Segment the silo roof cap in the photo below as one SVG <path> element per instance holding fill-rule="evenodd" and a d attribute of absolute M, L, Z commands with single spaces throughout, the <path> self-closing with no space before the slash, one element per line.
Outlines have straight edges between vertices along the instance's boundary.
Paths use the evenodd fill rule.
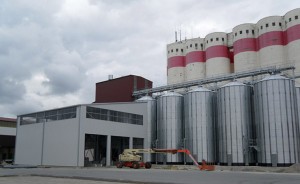
<path fill-rule="evenodd" d="M 183 95 L 180 94 L 175 92 L 167 92 L 166 94 L 162 95 L 161 96 L 161 97 L 174 96 L 178 96 L 182 97 Z"/>
<path fill-rule="evenodd" d="M 280 75 L 271 75 L 269 76 L 268 76 L 257 82 L 269 80 L 277 80 L 282 79 L 286 80 L 290 79 Z"/>
<path fill-rule="evenodd" d="M 152 97 L 147 95 L 148 96 L 144 96 L 136 100 L 136 102 L 150 101 L 154 100 Z"/>
<path fill-rule="evenodd" d="M 222 86 L 222 87 L 233 86 L 245 86 L 246 84 L 236 81 L 232 81 L 234 82 L 230 82 Z"/>
<path fill-rule="evenodd" d="M 196 88 L 187 92 L 187 93 L 196 92 L 210 92 L 212 91 L 208 89 L 201 86 L 200 86 Z"/>

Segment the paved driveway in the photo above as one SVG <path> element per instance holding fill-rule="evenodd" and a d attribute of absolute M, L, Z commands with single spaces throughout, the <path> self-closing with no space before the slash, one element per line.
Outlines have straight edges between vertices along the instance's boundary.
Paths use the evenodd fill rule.
<path fill-rule="evenodd" d="M 32 168 L 30 169 L 0 169 L 0 176 L 44 176 L 58 178 L 85 179 L 83 180 L 98 181 L 125 182 L 132 183 L 157 183 L 192 184 L 220 184 L 218 183 L 227 184 L 255 184 L 266 183 L 271 184 L 275 183 L 286 184 L 300 184 L 300 174 L 281 173 L 251 172 L 242 172 L 220 171 L 209 172 L 194 170 L 175 170 L 153 169 L 148 170 L 144 169 L 138 169 L 138 170 L 126 168 L 121 169 L 111 168 Z"/>

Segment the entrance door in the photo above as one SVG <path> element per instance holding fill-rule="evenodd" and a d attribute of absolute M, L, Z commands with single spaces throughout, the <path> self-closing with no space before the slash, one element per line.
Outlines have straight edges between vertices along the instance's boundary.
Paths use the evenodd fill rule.
<path fill-rule="evenodd" d="M 85 142 L 84 161 L 85 161 L 84 165 L 87 166 L 105 166 L 106 164 L 106 154 L 107 136 L 103 135 L 87 134 L 85 134 Z"/>

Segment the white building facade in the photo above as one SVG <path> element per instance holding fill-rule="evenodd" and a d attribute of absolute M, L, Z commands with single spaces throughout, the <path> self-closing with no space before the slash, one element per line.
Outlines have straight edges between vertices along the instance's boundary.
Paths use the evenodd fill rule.
<path fill-rule="evenodd" d="M 15 158 L 15 164 L 38 165 L 61 166 L 83 166 L 89 163 L 110 165 L 113 164 L 117 156 L 126 148 L 147 148 L 152 146 L 147 137 L 148 125 L 154 122 L 148 122 L 148 118 L 147 103 L 143 102 L 128 102 L 124 103 L 117 103 L 97 104 L 79 105 L 18 116 Z M 148 160 L 147 156 L 143 159 Z"/>

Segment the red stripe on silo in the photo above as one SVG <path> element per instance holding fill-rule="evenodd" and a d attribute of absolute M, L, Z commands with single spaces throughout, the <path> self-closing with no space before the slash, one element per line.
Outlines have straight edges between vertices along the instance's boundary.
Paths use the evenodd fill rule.
<path fill-rule="evenodd" d="M 168 65 L 167 67 L 168 69 L 174 67 L 185 67 L 185 56 L 173 56 L 175 57 L 168 58 Z"/>
<path fill-rule="evenodd" d="M 222 45 L 218 45 L 216 46 L 212 46 L 206 49 L 206 60 L 213 58 L 220 57 L 224 57 L 229 58 L 228 54 L 228 50 L 227 46 Z"/>
<path fill-rule="evenodd" d="M 282 31 L 271 31 L 273 32 L 268 32 L 263 34 L 258 37 L 257 48 L 261 49 L 265 47 L 279 45 L 285 45 L 284 36 L 284 32 Z"/>
<path fill-rule="evenodd" d="M 239 54 L 237 53 L 252 51 L 257 51 L 256 44 L 256 38 L 245 38 L 235 41 L 233 45 L 234 49 L 234 55 Z"/>
<path fill-rule="evenodd" d="M 194 52 L 189 52 L 186 56 L 186 63 L 185 63 L 186 65 L 191 63 L 198 62 L 203 62 L 207 61 L 205 59 L 205 51 L 192 51 Z"/>
<path fill-rule="evenodd" d="M 285 33 L 286 37 L 287 43 L 289 43 L 296 40 L 300 39 L 300 24 L 298 25 L 296 25 L 291 27 L 286 30 L 286 35 Z"/>
<path fill-rule="evenodd" d="M 258 51 L 263 48 L 270 46 L 279 45 L 286 45 L 293 41 L 298 40 L 300 40 L 300 24 L 288 28 L 286 31 L 273 31 L 265 33 L 261 35 L 257 38 L 243 38 L 234 42 L 233 46 L 234 50 L 234 55 L 235 55 L 242 52 L 254 51 Z"/>

